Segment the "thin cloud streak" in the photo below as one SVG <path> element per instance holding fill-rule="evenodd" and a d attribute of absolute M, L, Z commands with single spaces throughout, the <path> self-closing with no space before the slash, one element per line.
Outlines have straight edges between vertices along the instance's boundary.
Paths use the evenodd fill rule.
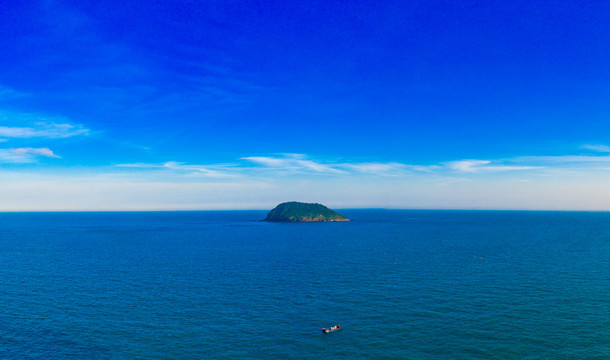
<path fill-rule="evenodd" d="M 582 146 L 581 147 L 581 148 L 598 152 L 606 153 L 610 153 L 610 146 L 604 145 L 591 145 L 587 144 Z"/>
<path fill-rule="evenodd" d="M 0 163 L 28 163 L 35 162 L 37 157 L 60 158 L 61 157 L 53 153 L 53 151 L 48 148 L 33 148 L 30 147 L 26 148 L 20 148 L 4 149 L 0 149 Z"/>
<path fill-rule="evenodd" d="M 62 124 L 37 122 L 34 127 L 16 127 L 0 126 L 0 136 L 7 138 L 35 138 L 39 137 L 44 138 L 66 138 L 81 135 L 85 135 L 89 133 L 89 130 L 81 125 L 74 125 L 66 123 Z"/>
<path fill-rule="evenodd" d="M 514 171 L 525 170 L 530 170 L 539 168 L 540 167 L 530 166 L 504 165 L 501 164 L 497 165 L 492 165 L 492 161 L 486 160 L 462 160 L 445 163 L 449 169 L 461 172 L 469 173 L 490 172 Z"/>
<path fill-rule="evenodd" d="M 327 162 L 308 159 L 306 155 L 302 154 L 284 154 L 280 157 L 264 156 L 257 156 L 243 157 L 242 159 L 253 163 L 258 166 L 268 170 L 298 173 L 308 173 L 334 175 L 342 175 L 365 174 L 379 176 L 395 176 L 406 173 L 410 171 L 429 171 L 437 167 L 435 166 L 421 166 L 409 165 L 396 162 L 390 162 L 386 163 L 378 162 L 355 162 L 351 163 L 343 162 Z"/>
<path fill-rule="evenodd" d="M 222 171 L 215 170 L 211 167 L 198 165 L 185 165 L 182 163 L 171 161 L 163 164 L 162 167 L 168 169 L 183 171 L 189 171 L 197 173 L 205 176 L 212 177 L 231 177 L 232 175 Z"/>
<path fill-rule="evenodd" d="M 341 170 L 334 166 L 310 160 L 305 159 L 303 154 L 290 154 L 289 156 L 280 158 L 276 157 L 265 157 L 261 156 L 243 157 L 242 160 L 246 160 L 265 167 L 277 170 L 292 172 L 309 172 L 325 174 L 345 174 L 345 171 Z"/>
<path fill-rule="evenodd" d="M 321 162 L 312 160 L 306 160 L 306 156 L 301 154 L 288 154 L 283 157 L 256 156 L 241 158 L 270 169 L 299 172 L 313 171 L 319 173 L 348 175 L 357 174 L 366 174 L 378 176 L 396 176 L 415 173 L 425 173 L 442 172 L 448 170 L 468 173 L 501 172 L 531 170 L 540 169 L 540 166 L 517 164 L 513 164 L 509 161 L 495 160 L 462 160 L 443 163 L 439 165 L 434 164 L 428 165 L 415 165 L 396 162 L 342 163 Z"/>
<path fill-rule="evenodd" d="M 232 177 L 234 175 L 222 170 L 226 166 L 220 165 L 186 165 L 182 163 L 174 161 L 170 161 L 160 164 L 133 163 L 129 164 L 118 164 L 115 166 L 124 168 L 145 169 L 170 170 L 193 173 L 203 176 L 208 177 L 220 178 L 225 177 Z"/>
<path fill-rule="evenodd" d="M 204 174 L 213 177 L 223 177 L 245 175 L 266 175 L 278 173 L 292 175 L 313 175 L 346 176 L 357 174 L 361 174 L 381 176 L 395 176 L 413 169 L 417 169 L 421 171 L 429 171 L 435 167 L 417 167 L 394 162 L 388 163 L 328 163 L 307 159 L 305 155 L 297 154 L 289 154 L 284 157 L 252 156 L 240 158 L 247 163 L 237 164 L 217 164 L 193 165 L 175 161 L 171 161 L 160 164 L 134 163 L 119 164 L 115 166 L 126 168 L 160 170 L 171 170 Z"/>
<path fill-rule="evenodd" d="M 416 167 L 403 164 L 401 163 L 392 162 L 388 163 L 365 163 L 343 164 L 338 165 L 348 170 L 352 170 L 359 173 L 370 174 L 382 176 L 397 176 L 406 171 L 410 169 L 414 169 Z"/>
<path fill-rule="evenodd" d="M 475 159 L 466 159 L 427 165 L 415 165 L 396 162 L 336 162 L 312 159 L 303 154 L 292 154 L 288 153 L 275 156 L 249 156 L 240 158 L 241 163 L 229 164 L 216 164 L 194 165 L 175 161 L 171 161 L 160 164 L 147 164 L 143 163 L 121 164 L 115 166 L 127 168 L 166 170 L 208 177 L 258 177 L 265 178 L 278 175 L 298 177 L 304 175 L 311 175 L 331 177 L 350 177 L 359 176 L 378 177 L 411 178 L 415 176 L 430 176 L 448 179 L 453 177 L 456 173 L 466 177 L 500 173 L 526 173 L 531 176 L 536 175 L 581 174 L 585 171 L 607 170 L 610 159 L 610 155 L 597 156 L 589 155 L 543 156 L 518 157 L 514 158 L 489 160 Z"/>
<path fill-rule="evenodd" d="M 138 169 L 159 169 L 198 173 L 211 177 L 244 176 L 265 176 L 273 174 L 292 175 L 323 175 L 333 177 L 357 176 L 361 175 L 385 177 L 396 177 L 417 174 L 442 174 L 448 170 L 466 173 L 501 172 L 531 170 L 543 168 L 538 166 L 512 165 L 500 163 L 496 164 L 488 160 L 464 160 L 449 162 L 439 165 L 414 165 L 395 162 L 355 162 L 351 163 L 345 162 L 328 162 L 310 159 L 304 154 L 285 154 L 281 156 L 251 156 L 239 158 L 247 162 L 242 164 L 217 164 L 193 165 L 175 161 L 171 161 L 160 164 L 150 164 L 142 163 L 120 164 L 115 166 Z"/>

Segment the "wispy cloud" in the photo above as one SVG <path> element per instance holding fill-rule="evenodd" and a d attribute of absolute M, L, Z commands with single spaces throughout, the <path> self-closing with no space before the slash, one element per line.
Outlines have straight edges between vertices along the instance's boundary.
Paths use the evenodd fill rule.
<path fill-rule="evenodd" d="M 0 126 L 0 136 L 7 138 L 67 138 L 69 137 L 88 134 L 90 130 L 81 125 L 75 125 L 67 123 L 60 124 L 54 123 L 36 122 L 33 127 L 18 127 Z"/>
<path fill-rule="evenodd" d="M 34 148 L 28 147 L 25 148 L 0 149 L 0 162 L 5 163 L 28 163 L 35 162 L 38 157 L 60 158 L 61 157 L 53 153 L 53 151 L 48 148 Z"/>
<path fill-rule="evenodd" d="M 397 176 L 415 172 L 430 172 L 441 168 L 437 165 L 414 165 L 395 162 L 337 162 L 309 159 L 305 154 L 280 154 L 276 156 L 254 156 L 241 158 L 269 170 L 290 173 L 305 173 L 335 175 L 356 175 L 389 176 Z"/>
<path fill-rule="evenodd" d="M 396 176 L 411 171 L 425 172 L 430 171 L 437 166 L 415 166 L 392 162 L 385 163 L 371 162 L 356 163 L 336 162 L 328 162 L 310 159 L 302 154 L 282 154 L 277 156 L 250 156 L 241 158 L 242 163 L 226 164 L 217 164 L 195 165 L 175 161 L 171 161 L 159 164 L 137 163 L 121 164 L 115 165 L 123 168 L 169 170 L 196 173 L 210 177 L 251 176 L 270 176 L 279 174 L 288 175 L 312 175 L 345 176 L 362 174 L 376 176 Z"/>
<path fill-rule="evenodd" d="M 453 161 L 446 164 L 449 169 L 465 172 L 475 172 L 481 168 L 481 167 L 486 165 L 490 163 L 490 161 L 482 160 L 463 160 L 459 161 Z"/>
<path fill-rule="evenodd" d="M 449 169 L 461 172 L 471 173 L 486 172 L 511 171 L 526 170 L 530 170 L 538 168 L 534 166 L 511 165 L 499 164 L 495 164 L 488 160 L 482 160 L 470 159 L 468 160 L 464 160 L 448 162 L 447 161 L 446 165 Z"/>
<path fill-rule="evenodd" d="M 415 165 L 398 162 L 357 162 L 333 161 L 309 158 L 307 155 L 286 153 L 268 156 L 247 156 L 232 164 L 214 164 L 196 165 L 173 161 L 157 164 L 134 163 L 116 165 L 120 167 L 165 170 L 209 177 L 255 177 L 272 180 L 276 175 L 287 176 L 315 175 L 330 177 L 345 177 L 356 176 L 379 177 L 409 177 L 434 176 L 438 178 L 451 178 L 457 176 L 469 177 L 486 174 L 514 172 L 526 172 L 531 175 L 567 174 L 571 172 L 575 174 L 585 171 L 594 171 L 607 170 L 610 159 L 609 155 L 597 156 L 571 155 L 567 156 L 536 156 L 486 160 L 480 159 L 466 159 L 433 164 Z"/>
<path fill-rule="evenodd" d="M 346 175 L 397 176 L 412 173 L 432 172 L 441 168 L 439 165 L 414 165 L 397 162 L 338 162 L 309 159 L 305 154 L 280 154 L 276 156 L 257 156 L 243 157 L 242 160 L 246 160 L 271 171 L 279 171 L 287 173 L 303 173 L 337 175 Z"/>
<path fill-rule="evenodd" d="M 593 151 L 605 153 L 610 153 L 610 146 L 604 145 L 593 145 L 587 144 L 580 147 L 583 149 L 591 150 Z"/>
<path fill-rule="evenodd" d="M 20 92 L 8 87 L 0 85 L 0 101 L 18 98 L 26 96 L 27 95 L 21 92 Z"/>
<path fill-rule="evenodd" d="M 212 177 L 228 177 L 233 176 L 225 171 L 217 170 L 213 166 L 191 165 L 187 165 L 177 162 L 171 161 L 163 164 L 161 167 L 174 170 L 194 172 L 205 176 Z M 218 168 L 219 166 L 215 166 Z"/>
<path fill-rule="evenodd" d="M 268 168 L 289 172 L 303 172 L 323 174 L 342 174 L 347 173 L 343 170 L 339 169 L 337 165 L 326 164 L 312 160 L 306 159 L 304 155 L 300 154 L 287 154 L 283 157 L 269 157 L 259 156 L 243 157 L 243 159 Z"/>
<path fill-rule="evenodd" d="M 115 166 L 126 168 L 147 169 L 154 169 L 161 170 L 165 169 L 170 170 L 193 173 L 206 177 L 221 178 L 235 176 L 232 174 L 222 169 L 229 167 L 225 165 L 188 165 L 183 163 L 171 161 L 160 164 L 133 163 L 129 164 L 119 164 Z"/>
<path fill-rule="evenodd" d="M 395 176 L 403 173 L 408 170 L 418 170 L 411 166 L 400 163 L 394 162 L 387 163 L 363 163 L 341 164 L 339 166 L 359 173 L 363 173 L 384 176 Z"/>

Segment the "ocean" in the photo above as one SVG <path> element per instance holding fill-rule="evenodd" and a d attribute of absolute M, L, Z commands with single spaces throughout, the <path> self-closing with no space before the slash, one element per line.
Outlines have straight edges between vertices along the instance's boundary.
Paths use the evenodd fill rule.
<path fill-rule="evenodd" d="M 19 213 L 0 213 L 0 359 L 473 359 L 610 359 L 610 213 L 578 212 L 367 210 L 342 210 L 353 222 L 288 224 L 260 222 L 266 211 Z M 341 324 L 343 330 L 323 335 L 321 328 Z"/>

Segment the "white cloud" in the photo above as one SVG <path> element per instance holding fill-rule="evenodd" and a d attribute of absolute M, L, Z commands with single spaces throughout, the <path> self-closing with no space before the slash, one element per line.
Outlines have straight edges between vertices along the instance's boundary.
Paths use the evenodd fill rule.
<path fill-rule="evenodd" d="M 409 166 L 404 164 L 393 162 L 388 163 L 351 163 L 341 164 L 340 166 L 347 169 L 362 173 L 384 176 L 395 176 L 400 174 L 409 169 L 413 169 L 413 166 Z"/>
<path fill-rule="evenodd" d="M 336 168 L 331 165 L 327 165 L 319 163 L 314 161 L 308 160 L 295 160 L 295 164 L 304 168 L 304 169 L 311 170 L 315 172 L 324 173 L 329 173 L 340 174 L 344 173 L 344 171 Z"/>
<path fill-rule="evenodd" d="M 15 148 L 17 149 L 12 149 L 12 152 L 19 155 L 36 155 L 43 156 L 47 157 L 60 158 L 60 157 L 54 154 L 53 151 L 47 148 Z"/>
<path fill-rule="evenodd" d="M 447 162 L 446 165 L 449 169 L 457 171 L 470 173 L 487 172 L 509 171 L 528 170 L 536 169 L 538 167 L 532 166 L 508 165 L 492 165 L 492 162 L 488 160 L 462 160 L 458 161 Z"/>
<path fill-rule="evenodd" d="M 361 174 L 380 176 L 396 176 L 411 170 L 427 172 L 439 167 L 435 166 L 413 166 L 394 162 L 384 163 L 327 163 L 311 160 L 300 154 L 284 154 L 283 157 L 254 156 L 240 158 L 255 165 L 239 164 L 218 164 L 194 165 L 173 161 L 160 164 L 134 163 L 118 164 L 118 167 L 141 169 L 164 169 L 195 173 L 211 177 L 246 176 L 252 175 L 263 176 L 280 173 L 289 175 L 308 174 L 337 175 L 345 176 Z"/>
<path fill-rule="evenodd" d="M 242 160 L 246 160 L 252 162 L 269 170 L 291 173 L 307 173 L 337 175 L 347 175 L 364 174 L 378 176 L 396 176 L 410 172 L 431 172 L 439 169 L 439 165 L 412 165 L 395 162 L 326 162 L 307 159 L 306 155 L 300 154 L 281 154 L 281 156 L 257 156 L 243 157 Z"/>
<path fill-rule="evenodd" d="M 80 135 L 85 135 L 89 133 L 89 130 L 81 125 L 75 125 L 66 123 L 60 124 L 54 123 L 36 122 L 33 127 L 18 127 L 0 126 L 0 136 L 8 138 L 33 138 L 37 137 L 50 138 L 65 138 Z"/>
<path fill-rule="evenodd" d="M 355 176 L 360 175 L 397 177 L 409 174 L 435 173 L 440 174 L 446 169 L 467 173 L 493 172 L 527 170 L 535 169 L 540 167 L 523 165 L 495 164 L 489 160 L 463 160 L 444 163 L 443 166 L 435 165 L 412 165 L 396 162 L 355 162 L 351 163 L 345 162 L 326 162 L 308 159 L 303 154 L 283 154 L 279 156 L 256 156 L 242 157 L 241 159 L 253 164 L 251 167 L 244 164 L 234 165 L 219 164 L 193 165 L 172 161 L 161 164 L 148 164 L 142 163 L 122 164 L 116 165 L 122 167 L 146 169 L 165 169 L 195 173 L 211 177 L 244 176 L 268 176 L 272 174 L 295 175 L 311 174 L 316 175 L 343 176 Z"/>
<path fill-rule="evenodd" d="M 172 161 L 159 164 L 133 163 L 129 164 L 118 164 L 117 167 L 147 169 L 166 169 L 184 172 L 188 172 L 207 177 L 214 177 L 218 178 L 235 176 L 222 169 L 229 168 L 227 165 L 186 165 L 183 163 Z"/>
<path fill-rule="evenodd" d="M 31 148 L 30 147 L 26 148 L 0 149 L 0 163 L 30 163 L 35 161 L 39 157 L 60 158 L 59 156 L 53 153 L 53 151 L 48 148 Z"/>
<path fill-rule="evenodd" d="M 343 174 L 346 172 L 338 168 L 338 166 L 330 164 L 325 164 L 311 160 L 307 160 L 303 154 L 286 154 L 285 157 L 259 157 L 261 156 L 244 157 L 241 159 L 246 160 L 265 167 L 280 171 L 295 172 L 304 172 L 324 174 Z"/>
<path fill-rule="evenodd" d="M 480 170 L 481 166 L 488 165 L 491 161 L 483 160 L 463 160 L 459 161 L 447 162 L 447 167 L 454 170 L 465 172 L 476 172 Z"/>
<path fill-rule="evenodd" d="M 214 166 L 192 165 L 185 165 L 182 163 L 171 161 L 163 164 L 162 167 L 169 169 L 183 171 L 189 171 L 197 173 L 205 176 L 212 177 L 227 177 L 231 176 L 231 175 L 223 171 L 218 170 L 214 168 Z M 215 166 L 216 167 L 222 167 L 221 166 Z"/>
<path fill-rule="evenodd" d="M 597 152 L 610 153 L 610 146 L 602 145 L 591 145 L 587 144 L 582 146 L 581 147 L 581 148 L 595 151 Z"/>
<path fill-rule="evenodd" d="M 277 176 L 322 175 L 345 178 L 359 176 L 387 177 L 402 178 L 427 175 L 442 178 L 452 177 L 452 173 L 473 174 L 471 175 L 510 172 L 517 172 L 528 171 L 529 175 L 572 174 L 576 175 L 585 171 L 594 171 L 607 170 L 610 156 L 573 156 L 521 157 L 489 160 L 471 159 L 452 161 L 438 164 L 422 165 L 413 165 L 397 162 L 333 162 L 309 159 L 304 154 L 280 154 L 276 156 L 250 156 L 240 158 L 246 162 L 231 164 L 215 164 L 195 165 L 174 161 L 158 164 L 147 164 L 143 163 L 121 164 L 116 166 L 130 168 L 168 170 L 209 177 L 230 177 L 235 176 L 263 178 Z"/>
<path fill-rule="evenodd" d="M 259 157 L 253 156 L 255 157 L 243 157 L 242 159 L 246 160 L 251 161 L 258 164 L 269 167 L 283 167 L 287 164 L 286 159 L 273 158 L 269 157 Z"/>

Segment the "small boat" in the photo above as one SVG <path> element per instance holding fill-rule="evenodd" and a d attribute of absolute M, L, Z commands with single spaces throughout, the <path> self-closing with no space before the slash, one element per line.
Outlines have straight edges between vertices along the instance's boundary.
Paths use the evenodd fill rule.
<path fill-rule="evenodd" d="M 339 325 L 333 326 L 329 328 L 322 328 L 322 332 L 325 333 L 341 330 L 342 328 L 340 324 Z"/>

